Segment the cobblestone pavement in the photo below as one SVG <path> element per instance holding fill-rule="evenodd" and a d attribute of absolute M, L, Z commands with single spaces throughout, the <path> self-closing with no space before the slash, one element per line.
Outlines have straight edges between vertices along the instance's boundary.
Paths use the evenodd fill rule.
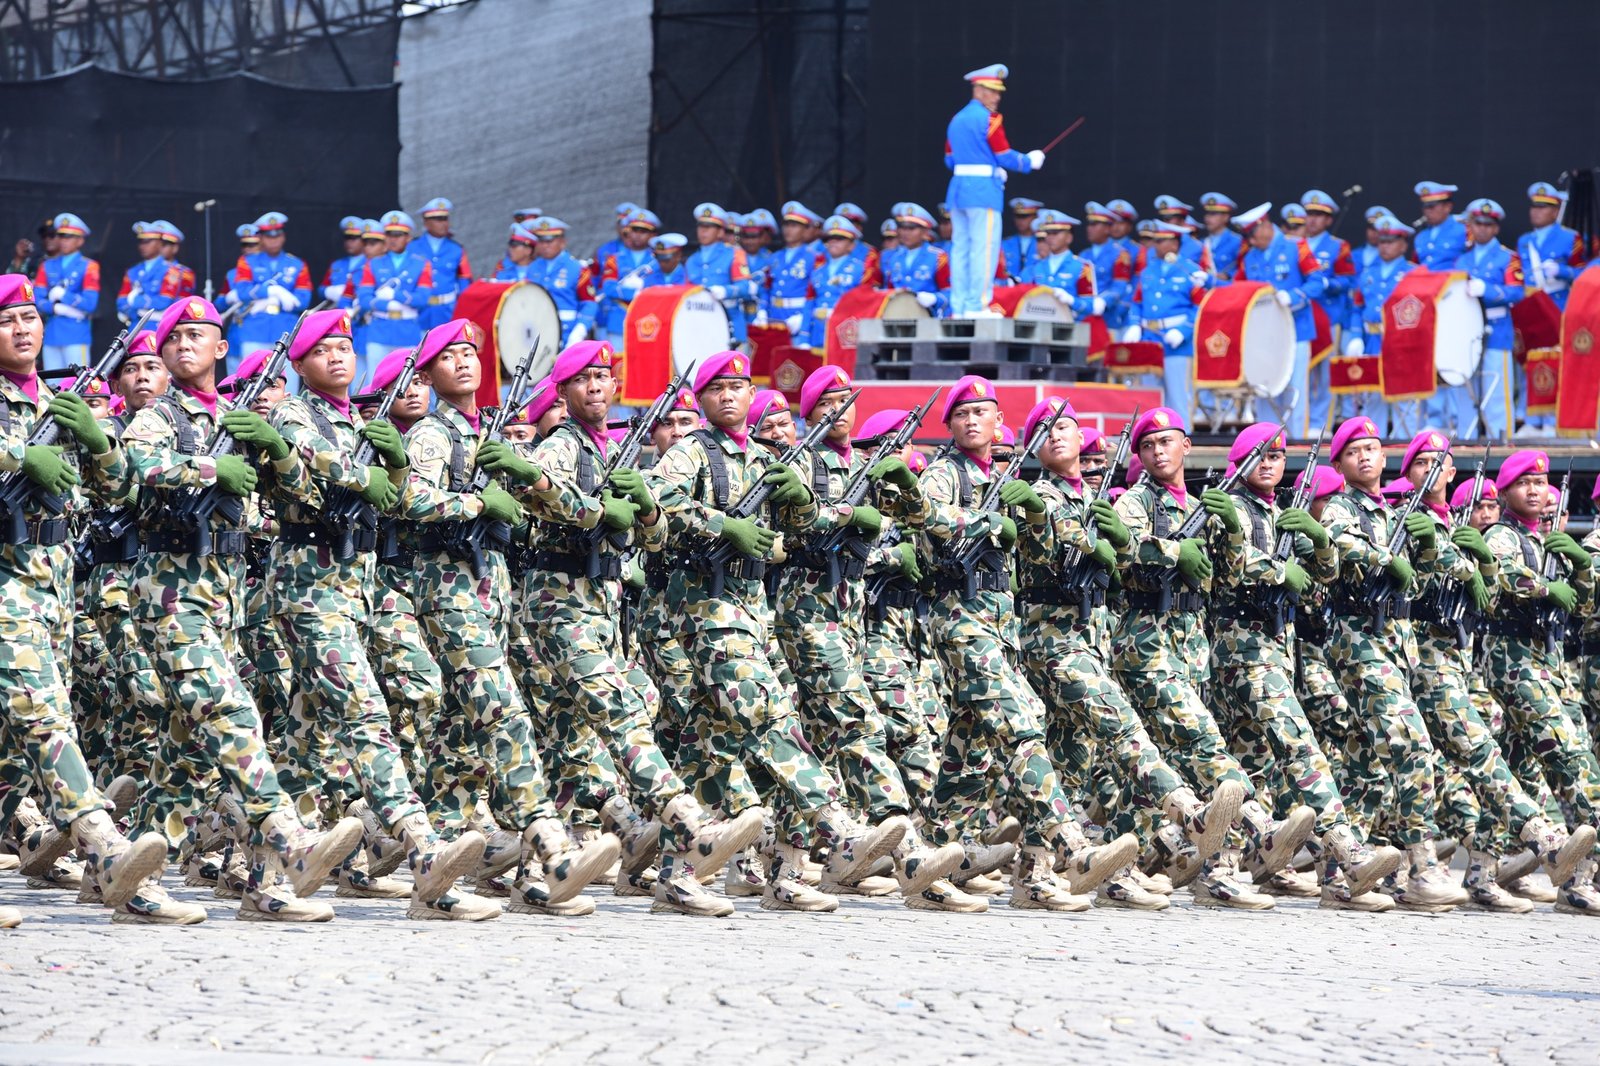
<path fill-rule="evenodd" d="M 981 1056 L 986 1062 L 1147 1062 L 1180 1058 L 1216 1063 L 1307 1062 L 1594 1063 L 1600 1034 L 1600 921 L 1548 912 L 1522 917 L 1477 914 L 1360 916 L 1321 911 L 1308 901 L 1281 901 L 1277 912 L 1259 915 L 1197 910 L 1181 892 L 1173 911 L 1152 915 L 1098 910 L 1079 916 L 1020 913 L 1001 905 L 978 917 L 913 913 L 894 901 L 846 899 L 835 916 L 773 914 L 743 900 L 735 917 L 717 922 L 648 914 L 648 901 L 601 895 L 593 918 L 557 920 L 512 915 L 471 927 L 405 921 L 404 902 L 334 901 L 340 918 L 328 926 L 292 928 L 240 924 L 227 903 L 178 890 L 210 906 L 211 920 L 186 930 L 112 926 L 106 914 L 71 904 L 65 894 L 26 891 L 10 876 L 0 884 L 0 901 L 25 908 L 25 925 L 0 935 L 0 1063 L 142 1066 L 335 1064 L 712 1063 L 940 1062 Z"/>

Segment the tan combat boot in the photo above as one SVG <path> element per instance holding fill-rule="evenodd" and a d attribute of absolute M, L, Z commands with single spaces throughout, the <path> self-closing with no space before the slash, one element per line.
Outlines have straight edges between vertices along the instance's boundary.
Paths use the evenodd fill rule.
<path fill-rule="evenodd" d="M 297 924 L 328 923 L 335 916 L 332 907 L 322 902 L 305 899 L 295 892 L 292 883 L 282 876 L 283 860 L 276 845 L 269 843 L 251 849 L 249 882 L 242 895 L 236 917 L 238 921 L 251 922 Z M 355 848 L 360 831 L 349 840 L 349 849 Z M 286 815 L 299 826 L 298 816 L 289 810 Z M 349 820 L 359 827 L 359 820 Z"/>
<path fill-rule="evenodd" d="M 550 902 L 548 887 L 538 866 L 527 866 L 512 886 L 507 909 L 512 914 L 531 914 L 566 918 L 592 915 L 596 909 L 594 901 L 588 897 L 580 894 L 558 902 Z"/>
<path fill-rule="evenodd" d="M 635 874 L 624 873 L 614 888 L 614 894 L 621 897 L 640 897 L 653 898 L 659 875 L 659 867 L 654 864 Z"/>
<path fill-rule="evenodd" d="M 1358 897 L 1368 894 L 1383 879 L 1398 869 L 1404 857 L 1398 849 L 1388 846 L 1373 848 L 1360 840 L 1350 824 L 1337 824 L 1323 836 L 1323 845 L 1331 854 L 1346 878 L 1348 896 Z"/>
<path fill-rule="evenodd" d="M 866 826 L 852 817 L 842 804 L 836 802 L 827 805 L 816 813 L 816 825 L 821 834 L 828 839 L 831 849 L 824 871 L 824 886 L 830 882 L 842 885 L 850 885 L 869 875 L 877 861 L 890 855 L 911 828 L 910 818 L 900 815 L 888 817 L 876 825 Z"/>
<path fill-rule="evenodd" d="M 1352 893 L 1349 883 L 1342 876 L 1336 874 L 1335 879 L 1321 886 L 1319 908 L 1369 913 L 1383 913 L 1394 909 L 1395 903 L 1391 897 L 1379 892 Z"/>
<path fill-rule="evenodd" d="M 29 889 L 42 890 L 81 891 L 86 866 L 71 854 L 58 859 L 46 870 L 41 874 L 26 878 L 26 884 Z"/>
<path fill-rule="evenodd" d="M 1180 887 L 1199 874 L 1199 866 L 1219 853 L 1225 844 L 1227 833 L 1238 816 L 1246 795 L 1244 785 L 1228 779 L 1220 783 L 1214 792 L 1211 804 L 1203 804 L 1191 789 L 1181 787 L 1162 799 L 1161 806 L 1167 816 L 1181 831 L 1198 856 L 1198 862 L 1187 865 L 1180 875 L 1188 879 L 1180 882 L 1179 876 L 1173 877 L 1174 886 Z"/>
<path fill-rule="evenodd" d="M 1014 862 L 1017 852 L 1016 844 L 1009 843 L 985 844 L 971 838 L 962 838 L 963 858 L 949 878 L 958 887 L 966 887 L 974 880 L 1008 867 Z"/>
<path fill-rule="evenodd" d="M 120 775 L 112 780 L 107 786 L 104 794 L 106 801 L 110 803 L 114 820 L 120 821 L 126 817 L 138 798 L 140 787 L 138 780 L 129 775 Z"/>
<path fill-rule="evenodd" d="M 1519 838 L 1537 853 L 1544 864 L 1552 885 L 1562 885 L 1568 881 L 1580 862 L 1593 852 L 1596 840 L 1596 831 L 1592 826 L 1580 825 L 1569 833 L 1566 828 L 1541 817 L 1536 817 L 1525 823 Z"/>
<path fill-rule="evenodd" d="M 1246 882 L 1239 870 L 1240 855 L 1236 849 L 1225 849 L 1220 855 L 1204 864 L 1204 868 L 1191 888 L 1196 906 L 1255 911 L 1275 909 L 1275 901 Z"/>
<path fill-rule="evenodd" d="M 1250 874 L 1255 885 L 1261 886 L 1272 876 L 1289 865 L 1302 845 L 1308 840 L 1315 826 L 1316 812 L 1307 805 L 1297 805 L 1282 821 L 1274 821 L 1257 800 L 1249 800 L 1242 806 L 1241 813 L 1248 832 L 1249 842 L 1244 869 Z"/>
<path fill-rule="evenodd" d="M 1469 865 L 1463 884 L 1469 894 L 1471 907 L 1495 913 L 1523 914 L 1533 911 L 1535 906 L 1532 902 L 1507 892 L 1498 885 L 1495 878 L 1498 863 L 1493 854 L 1469 849 Z"/>
<path fill-rule="evenodd" d="M 641 816 L 626 797 L 618 795 L 607 800 L 600 811 L 604 827 L 618 837 L 620 844 L 620 875 L 615 883 L 620 886 L 628 875 L 637 873 L 651 866 L 660 850 L 662 831 L 662 823 Z"/>
<path fill-rule="evenodd" d="M 15 841 L 18 859 L 18 870 L 23 876 L 34 879 L 45 878 L 57 860 L 66 855 L 73 845 L 72 837 L 54 826 L 30 796 L 20 801 L 14 816 Z"/>
<path fill-rule="evenodd" d="M 1438 861 L 1433 839 L 1429 838 L 1407 848 L 1408 867 L 1405 872 L 1407 881 L 1393 895 L 1395 902 L 1404 909 L 1429 913 L 1445 912 L 1468 903 L 1469 894 L 1455 883 L 1451 870 Z"/>
<path fill-rule="evenodd" d="M 905 896 L 906 907 L 915 910 L 938 911 L 952 913 L 986 913 L 989 906 L 987 899 L 963 891 L 946 878 L 936 881 L 918 894 Z"/>
<path fill-rule="evenodd" d="M 116 830 L 109 813 L 99 809 L 75 819 L 70 828 L 72 838 L 88 864 L 92 865 L 106 906 L 116 908 L 129 901 L 143 882 L 160 871 L 166 862 L 166 841 L 157 833 L 147 833 L 131 842 Z"/>
<path fill-rule="evenodd" d="M 676 850 L 689 854 L 691 863 L 700 874 L 713 876 L 737 854 L 743 851 L 761 835 L 767 816 L 766 809 L 758 807 L 748 808 L 732 818 L 721 822 L 712 822 L 693 796 L 685 793 L 671 799 L 661 810 L 660 820 L 676 843 Z"/>
<path fill-rule="evenodd" d="M 737 855 L 727 864 L 724 880 L 724 894 L 729 898 L 756 898 L 763 895 L 766 886 L 765 863 L 753 848 L 749 848 Z"/>
<path fill-rule="evenodd" d="M 16 908 L 8 906 L 0 906 L 0 929 L 9 929 L 14 928 L 21 924 L 23 917 L 22 912 Z"/>
<path fill-rule="evenodd" d="M 608 832 L 597 825 L 568 822 L 568 839 L 580 849 L 598 840 Z M 597 887 L 614 887 L 620 873 L 620 842 L 619 840 L 618 859 L 608 867 L 597 874 L 590 884 Z M 580 810 L 574 813 L 588 818 L 592 813 L 586 810 Z"/>
<path fill-rule="evenodd" d="M 271 911 L 299 914 L 311 912 L 308 908 L 296 908 L 292 903 L 306 900 L 319 889 L 331 873 L 361 842 L 364 826 L 359 818 L 345 817 L 322 833 L 304 826 L 292 809 L 283 808 L 267 816 L 259 827 L 264 847 L 279 858 L 290 889 L 288 893 L 264 889 L 255 903 L 264 913 Z M 321 916 L 294 920 L 325 921 Z"/>
<path fill-rule="evenodd" d="M 1092 846 L 1075 821 L 1070 819 L 1061 824 L 1051 836 L 1059 870 L 1069 892 L 1080 894 L 1089 893 L 1107 879 L 1131 864 L 1139 853 L 1139 842 L 1133 834 L 1124 834 L 1102 845 Z"/>
<path fill-rule="evenodd" d="M 822 913 L 835 911 L 839 905 L 836 897 L 805 884 L 800 875 L 804 867 L 805 849 L 779 843 L 773 846 L 774 858 L 760 904 L 762 909 Z"/>
<path fill-rule="evenodd" d="M 350 803 L 345 810 L 346 816 L 360 818 L 364 829 L 362 845 L 366 853 L 369 875 L 378 878 L 385 877 L 397 870 L 409 858 L 409 849 L 405 842 L 390 834 L 365 799 L 359 799 Z"/>
<path fill-rule="evenodd" d="M 1019 909 L 1034 909 L 1058 912 L 1080 912 L 1092 908 L 1093 900 L 1087 896 L 1074 894 L 1054 875 L 1054 849 L 1042 846 L 1024 846 L 1020 851 L 1012 878 L 1010 906 Z"/>
<path fill-rule="evenodd" d="M 203 906 L 173 899 L 154 876 L 140 884 L 132 897 L 113 911 L 112 922 L 118 924 L 192 925 L 206 920 L 207 913 Z"/>
<path fill-rule="evenodd" d="M 1585 858 L 1577 867 L 1572 877 L 1558 888 L 1554 909 L 1558 912 L 1600 917 L 1600 891 L 1595 882 L 1600 865 L 1594 858 Z"/>
<path fill-rule="evenodd" d="M 1140 883 L 1131 863 L 1122 869 L 1112 873 L 1096 890 L 1093 906 L 1146 911 L 1159 911 L 1168 909 L 1170 902 L 1167 896 L 1146 890 Z"/>
<path fill-rule="evenodd" d="M 1525 847 L 1517 851 L 1504 854 L 1500 857 L 1496 873 L 1496 881 L 1504 888 L 1513 882 L 1521 880 L 1538 869 L 1543 861 L 1537 851 L 1530 847 Z M 1547 900 L 1543 902 L 1554 902 Z"/>
<path fill-rule="evenodd" d="M 479 866 L 487 843 L 484 834 L 469 829 L 450 841 L 445 841 L 434 829 L 425 811 L 416 810 L 405 816 L 394 826 L 395 836 L 406 845 L 408 862 L 414 878 L 412 894 L 425 901 L 438 899 L 446 895 L 460 878 L 471 873 Z"/>
<path fill-rule="evenodd" d="M 412 893 L 406 915 L 408 919 L 476 922 L 495 919 L 501 916 L 502 908 L 498 900 L 456 888 L 433 900 L 423 900 Z"/>
<path fill-rule="evenodd" d="M 616 862 L 620 853 L 620 845 L 616 837 L 607 833 L 581 846 L 571 841 L 559 820 L 547 818 L 537 820 L 524 831 L 523 838 L 528 854 L 540 864 L 544 877 L 547 905 L 557 905 L 573 898 Z"/>
<path fill-rule="evenodd" d="M 1174 893 L 1175 889 L 1170 879 L 1164 874 L 1146 874 L 1135 864 L 1130 871 L 1130 876 L 1141 889 L 1149 893 L 1171 897 Z"/>
<path fill-rule="evenodd" d="M 343 898 L 393 899 L 407 898 L 411 893 L 411 887 L 392 877 L 374 877 L 370 872 L 369 861 L 365 850 L 358 848 L 335 872 L 336 887 L 335 896 Z"/>
<path fill-rule="evenodd" d="M 726 917 L 732 915 L 735 909 L 732 903 L 725 899 L 708 893 L 700 883 L 695 873 L 693 852 L 664 850 L 659 853 L 660 864 L 652 892 L 654 900 L 651 909 L 652 913 L 671 913 L 702 917 Z"/>
<path fill-rule="evenodd" d="M 908 829 L 900 844 L 894 849 L 894 876 L 898 889 L 908 902 L 939 881 L 944 880 L 961 865 L 965 857 L 965 850 L 960 843 L 954 842 L 938 847 L 931 847 L 913 826 Z"/>
<path fill-rule="evenodd" d="M 994 826 L 983 830 L 979 838 L 983 844 L 1017 844 L 1021 839 L 1023 828 L 1021 823 L 1015 816 L 1006 815 Z"/>

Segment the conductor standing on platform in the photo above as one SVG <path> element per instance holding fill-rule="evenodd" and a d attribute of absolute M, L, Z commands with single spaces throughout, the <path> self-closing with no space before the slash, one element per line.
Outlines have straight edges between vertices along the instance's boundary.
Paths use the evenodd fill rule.
<path fill-rule="evenodd" d="M 944 162 L 953 171 L 946 195 L 952 222 L 951 277 L 951 315 L 956 318 L 995 317 L 989 307 L 1001 244 L 1000 229 L 1006 170 L 1027 173 L 1042 169 L 1045 154 L 1037 149 L 1025 155 L 1010 148 L 997 109 L 1009 69 L 1000 63 L 969 72 L 965 77 L 972 87 L 972 98 L 948 123 Z"/>

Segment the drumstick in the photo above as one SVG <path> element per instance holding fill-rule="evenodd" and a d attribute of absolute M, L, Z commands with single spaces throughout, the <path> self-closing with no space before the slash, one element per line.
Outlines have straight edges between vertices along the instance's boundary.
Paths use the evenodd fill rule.
<path fill-rule="evenodd" d="M 1059 134 L 1041 150 L 1046 155 L 1063 140 L 1086 121 L 1086 116 L 1080 116 L 1068 127 Z"/>

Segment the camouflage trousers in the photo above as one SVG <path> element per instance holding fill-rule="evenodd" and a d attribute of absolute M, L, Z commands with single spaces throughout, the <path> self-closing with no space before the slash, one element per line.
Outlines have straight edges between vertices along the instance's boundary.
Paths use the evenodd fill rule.
<path fill-rule="evenodd" d="M 1011 661 L 999 629 L 973 624 L 981 616 L 976 612 L 965 620 L 946 625 L 943 615 L 935 621 L 934 639 L 942 658 L 945 673 L 955 684 L 956 701 L 943 742 L 933 796 L 936 819 L 933 835 L 943 842 L 959 837 L 963 827 L 971 827 L 989 806 L 993 791 L 987 774 L 979 768 L 990 750 L 1008 778 L 1000 787 L 1015 803 L 1024 826 L 1024 842 L 1033 846 L 1044 846 L 1058 827 L 1072 816 L 1045 744 L 1042 701 Z"/>
<path fill-rule="evenodd" d="M 426 726 L 427 775 L 418 788 L 434 822 L 451 837 L 475 820 L 482 791 L 475 783 L 479 768 L 487 766 L 499 795 L 504 827 L 520 831 L 538 819 L 558 817 L 536 749 L 531 722 L 521 702 L 496 622 L 478 611 L 445 610 L 418 616 L 431 652 L 441 671 L 441 701 L 437 718 Z"/>
<path fill-rule="evenodd" d="M 1348 781 L 1343 790 L 1351 820 L 1368 838 L 1378 837 L 1383 828 L 1396 845 L 1408 846 L 1437 835 L 1433 812 L 1437 797 L 1433 780 L 1433 749 L 1423 717 L 1412 698 L 1407 666 L 1398 658 L 1398 654 L 1359 620 L 1341 620 L 1335 624 L 1338 632 L 1328 658 L 1351 706 L 1357 731 L 1348 760 Z"/>
<path fill-rule="evenodd" d="M 1087 800 L 1092 765 L 1095 758 L 1110 760 L 1116 776 L 1133 789 L 1140 804 L 1159 809 L 1164 798 L 1184 785 L 1182 780 L 1164 758 L 1118 684 L 1110 677 L 1089 629 L 1078 630 L 1078 615 L 1042 618 L 1030 628 L 1022 649 L 1028 677 L 1045 704 L 1053 760 L 1071 792 Z"/>
<path fill-rule="evenodd" d="M 4 694 L 4 717 L 0 721 L 0 782 L 7 786 L 6 815 L 14 814 L 17 804 L 29 793 L 35 794 L 41 807 L 62 830 L 85 814 L 105 808 L 105 799 L 96 787 L 73 724 L 68 692 L 52 649 L 51 634 L 43 624 L 31 621 L 0 620 L 0 681 Z"/>
<path fill-rule="evenodd" d="M 148 780 L 154 756 L 159 722 L 165 716 L 166 694 L 149 656 L 140 644 L 134 622 L 126 610 L 103 610 L 97 613 L 95 624 L 104 641 L 113 670 L 117 705 L 113 720 L 114 747 L 111 775 L 129 774 L 143 781 Z"/>
<path fill-rule="evenodd" d="M 531 724 L 553 801 L 570 826 L 600 826 L 599 809 L 610 796 L 625 793 L 618 770 L 607 748 L 587 723 L 578 720 L 572 703 L 555 678 L 552 668 L 538 653 L 529 629 L 514 616 L 508 624 L 507 656 Z M 501 800 L 491 791 L 491 809 L 498 811 Z"/>
<path fill-rule="evenodd" d="M 692 784 L 702 805 L 721 808 L 730 817 L 762 804 L 764 796 L 780 804 L 778 834 L 797 847 L 809 846 L 809 820 L 819 809 L 840 799 L 838 782 L 808 745 L 793 706 L 791 691 L 768 656 L 766 643 L 744 630 L 696 627 L 683 634 L 684 650 L 695 667 L 695 699 L 683 738 L 682 777 Z"/>
<path fill-rule="evenodd" d="M 1190 786 L 1202 792 L 1209 792 L 1224 780 L 1235 780 L 1244 786 L 1248 797 L 1254 797 L 1254 786 L 1227 746 L 1212 714 L 1200 697 L 1190 675 L 1135 669 L 1118 669 L 1114 676 L 1169 763 L 1179 771 Z"/>
<path fill-rule="evenodd" d="M 69 649 L 70 668 L 67 681 L 72 711 L 84 757 L 100 784 L 110 781 L 112 763 L 115 758 L 115 726 L 117 713 L 111 664 L 105 643 L 91 619 L 80 612 L 75 619 Z"/>
<path fill-rule="evenodd" d="M 238 632 L 237 649 L 238 676 L 254 697 L 269 744 L 275 747 L 289 719 L 293 688 L 292 671 L 288 649 L 284 644 L 281 632 L 269 617 L 243 626 Z"/>
<path fill-rule="evenodd" d="M 775 631 L 796 681 L 800 713 L 807 736 L 820 757 L 835 770 L 846 789 L 850 805 L 864 812 L 872 822 L 911 810 L 911 801 L 897 765 L 889 755 L 885 725 L 862 672 L 863 636 L 858 626 L 830 621 L 819 613 L 792 612 L 782 617 Z"/>
<path fill-rule="evenodd" d="M 1464 790 L 1475 796 L 1481 817 L 1490 820 L 1482 829 L 1486 836 L 1493 836 L 1495 823 L 1502 823 L 1516 837 L 1527 821 L 1543 813 L 1512 772 L 1495 737 L 1474 706 L 1469 691 L 1466 662 L 1458 652 L 1423 647 L 1412 676 L 1413 691 L 1428 728 L 1434 746 L 1444 764 L 1445 786 L 1453 792 L 1440 805 L 1452 813 L 1444 820 L 1454 829 L 1472 829 L 1470 837 L 1478 836 L 1479 826 L 1470 819 L 1473 806 L 1459 794 Z"/>
<path fill-rule="evenodd" d="M 360 627 L 350 616 L 341 613 L 296 611 L 280 614 L 276 618 L 290 652 L 295 691 L 283 738 L 282 785 L 303 809 L 303 798 L 327 789 L 336 809 L 357 796 L 363 797 L 384 826 L 391 829 L 407 816 L 424 809 L 406 773 L 400 750 L 391 732 L 391 715 L 367 658 Z M 323 752 L 322 738 L 330 738 L 353 771 L 353 780 L 325 768 L 338 765 Z"/>
<path fill-rule="evenodd" d="M 1348 822 L 1344 802 L 1329 762 L 1293 689 L 1288 651 L 1292 643 L 1292 629 L 1277 639 L 1232 625 L 1228 633 L 1213 640 L 1212 692 L 1223 709 L 1222 719 L 1229 724 L 1235 754 L 1259 785 L 1271 779 L 1275 786 L 1271 790 L 1281 813 L 1296 803 L 1305 803 L 1317 813 L 1315 832 L 1319 835 Z"/>
<path fill-rule="evenodd" d="M 373 615 L 365 633 L 367 656 L 390 711 L 390 727 L 412 781 L 418 780 L 425 764 L 421 753 L 419 723 L 431 722 L 437 717 L 442 683 L 440 669 L 429 653 L 416 617 L 408 613 L 386 612 Z"/>
<path fill-rule="evenodd" d="M 557 717 L 563 749 L 577 746 L 589 737 L 598 737 L 636 805 L 647 816 L 652 816 L 686 789 L 657 745 L 652 726 L 658 694 L 649 676 L 636 662 L 622 658 L 617 618 L 591 613 L 569 613 L 558 620 L 542 620 L 528 627 L 536 658 L 549 665 L 563 705 Z M 591 806 L 596 810 L 608 797 L 600 796 Z"/>
<path fill-rule="evenodd" d="M 1579 728 L 1561 698 L 1561 665 L 1559 653 L 1547 652 L 1542 642 L 1490 636 L 1484 640 L 1483 651 L 1490 690 L 1505 710 L 1508 731 L 1518 737 L 1531 757 L 1540 764 L 1555 795 L 1571 807 L 1575 816 L 1590 825 L 1600 825 L 1600 766 L 1587 742 L 1587 730 Z"/>
<path fill-rule="evenodd" d="M 671 765 L 678 766 L 683 727 L 690 714 L 694 684 L 693 666 L 677 637 L 657 638 L 640 638 L 637 651 L 638 658 L 659 693 L 654 724 L 654 733 L 661 752 Z"/>
<path fill-rule="evenodd" d="M 160 729 L 151 786 L 144 790 L 131 816 L 135 833 L 160 832 L 167 838 L 170 852 L 179 848 L 213 800 L 218 786 L 228 787 L 237 795 L 252 828 L 289 804 L 267 750 L 257 709 L 234 667 L 232 633 L 219 632 L 209 616 L 190 612 L 137 619 L 139 638 L 153 662 L 168 699 L 167 713 Z"/>

